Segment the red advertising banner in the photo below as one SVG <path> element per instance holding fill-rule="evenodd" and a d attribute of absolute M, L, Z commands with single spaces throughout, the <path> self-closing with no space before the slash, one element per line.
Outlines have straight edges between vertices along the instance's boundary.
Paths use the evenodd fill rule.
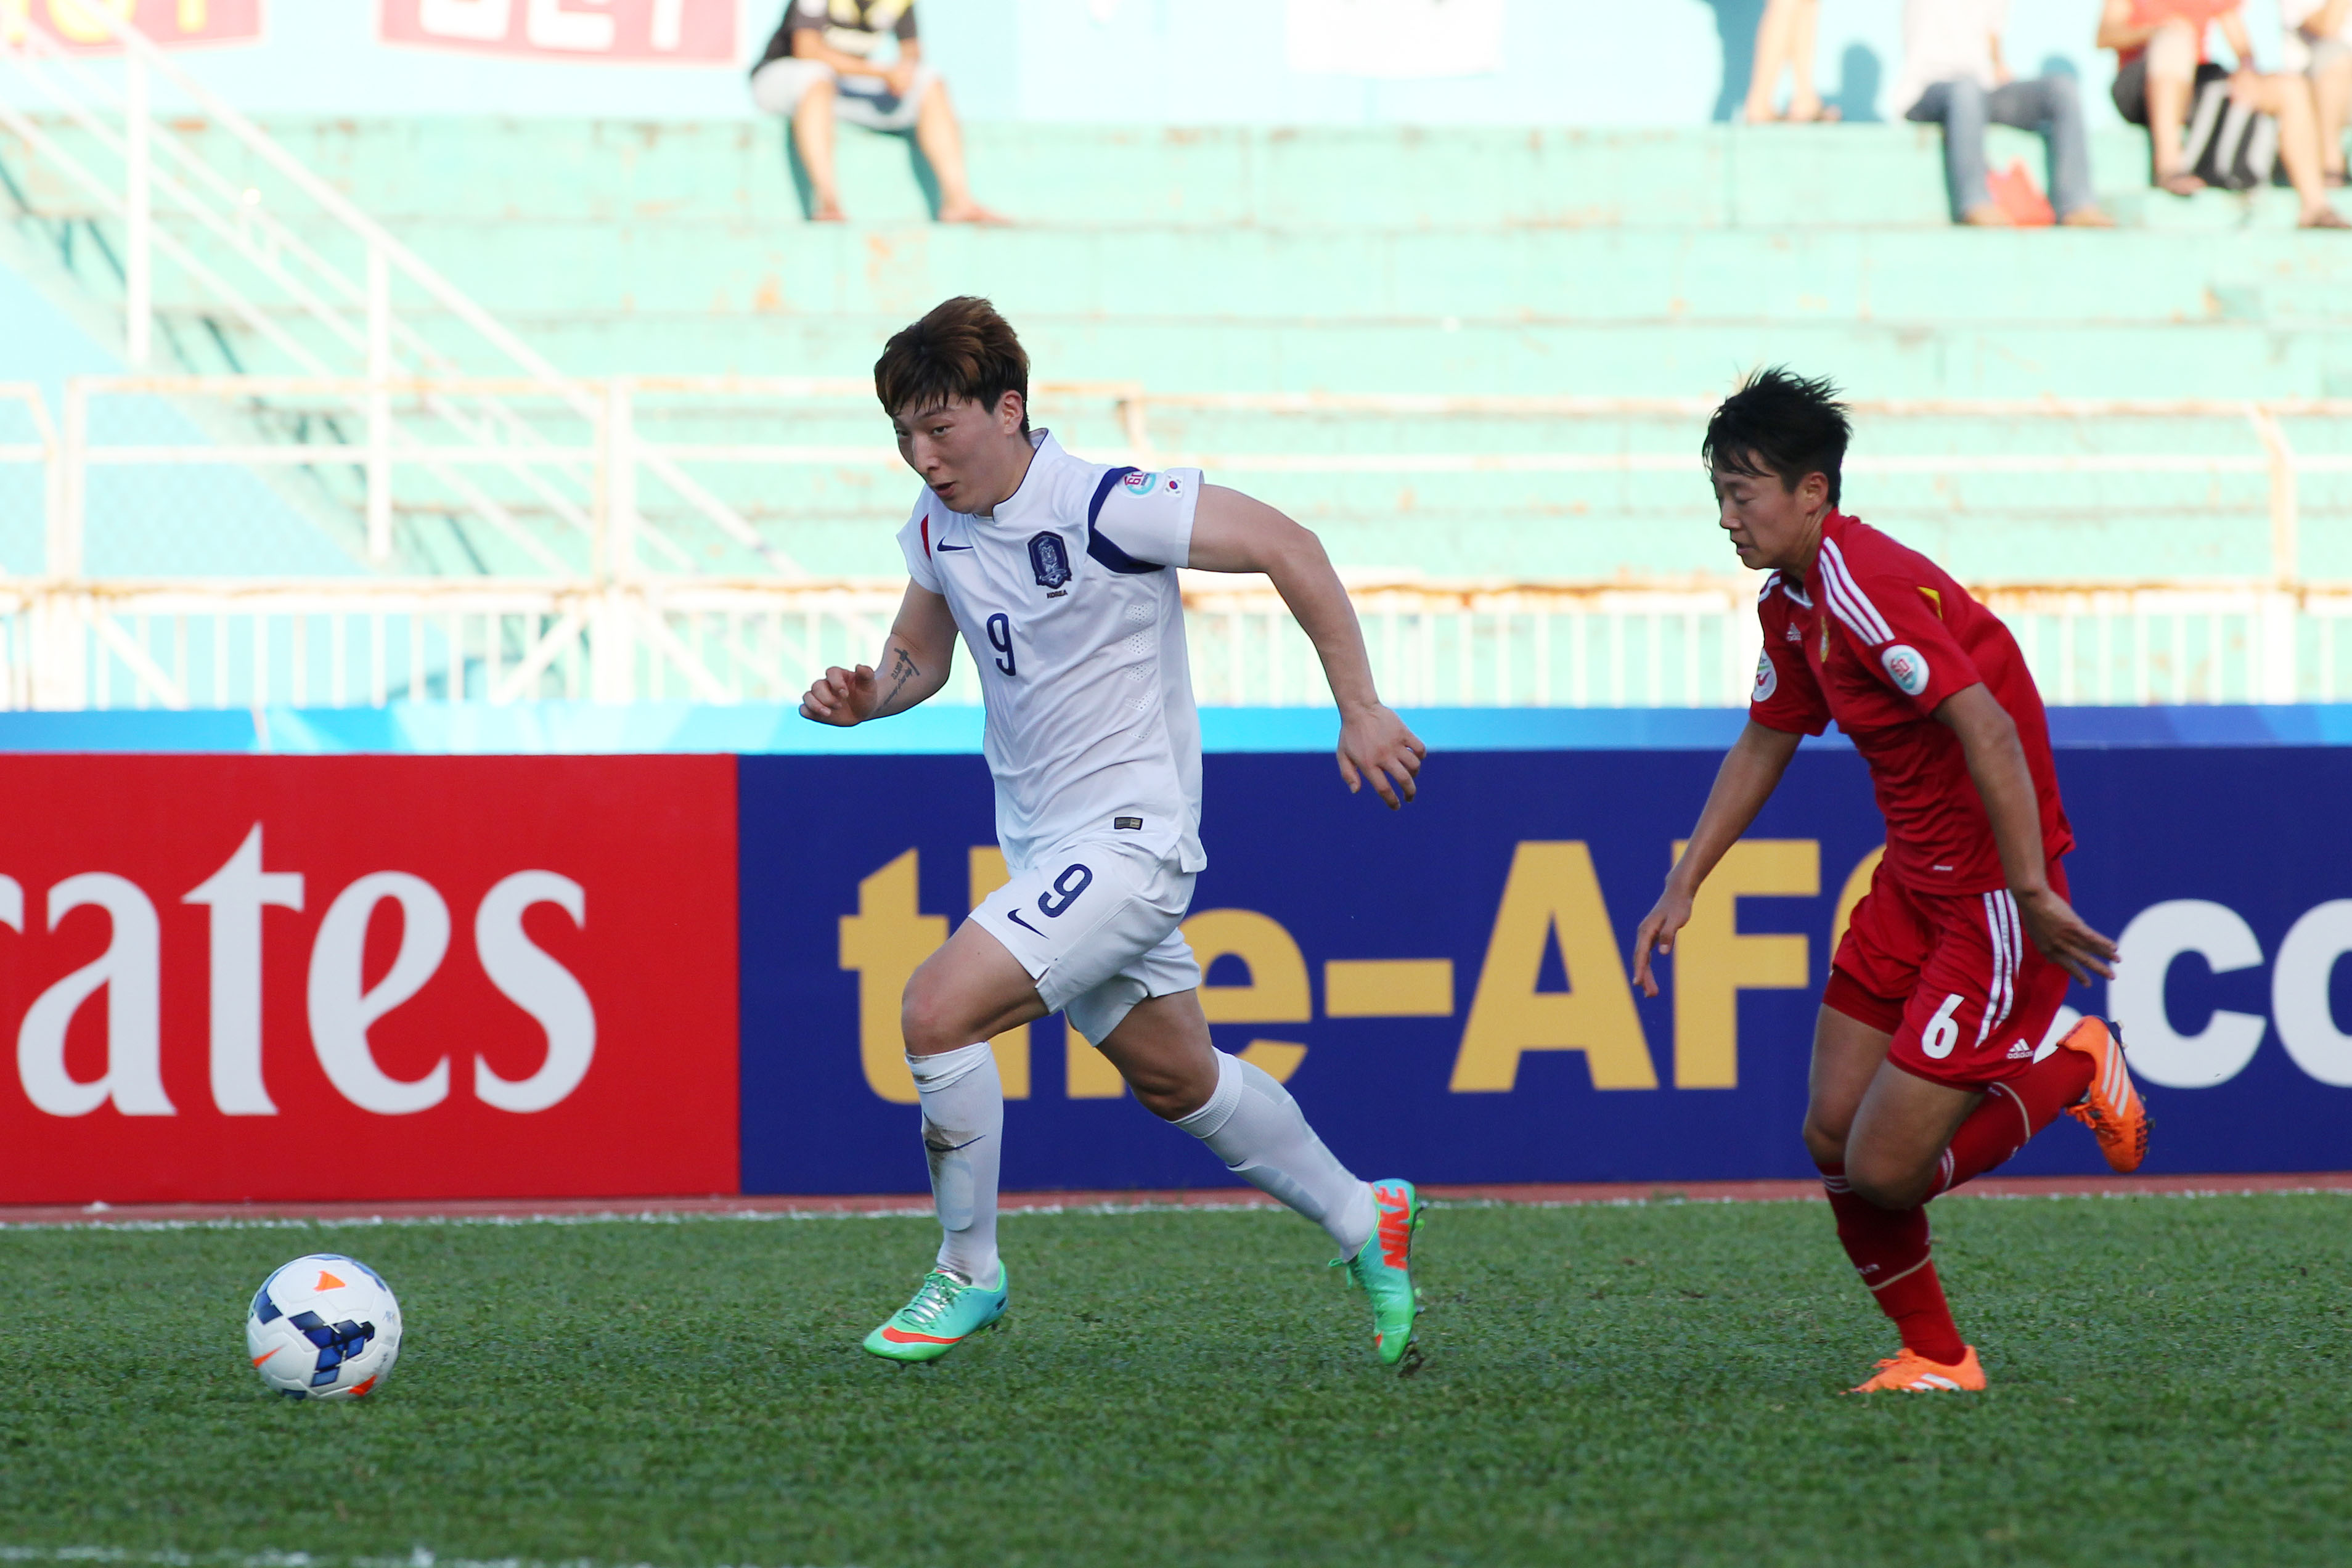
<path fill-rule="evenodd" d="M 158 46 L 251 42 L 261 38 L 263 26 L 262 0 L 0 0 L 0 34 L 20 16 L 73 50 L 96 53 L 121 48 L 104 16 L 125 18 Z"/>
<path fill-rule="evenodd" d="M 0 1037 L 15 1038 L 14 1074 L 0 1069 L 0 1203 L 661 1194 L 738 1189 L 735 762 L 730 757 L 270 757 L 0 756 L 10 828 L 0 839 Z"/>
<path fill-rule="evenodd" d="M 385 42 L 543 59 L 734 64 L 736 57 L 736 0 L 379 0 L 379 35 Z"/>

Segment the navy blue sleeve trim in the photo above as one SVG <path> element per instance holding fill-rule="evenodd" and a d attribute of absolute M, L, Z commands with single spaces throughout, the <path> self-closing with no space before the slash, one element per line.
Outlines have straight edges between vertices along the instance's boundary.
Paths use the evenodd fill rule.
<path fill-rule="evenodd" d="M 1106 473 L 1098 484 L 1088 508 L 1087 553 L 1114 573 L 1124 574 L 1142 574 L 1165 570 L 1163 564 L 1145 563 L 1129 555 L 1098 531 L 1097 524 L 1100 511 L 1113 486 L 1127 477 L 1139 471 L 1132 468 L 1115 468 Z"/>

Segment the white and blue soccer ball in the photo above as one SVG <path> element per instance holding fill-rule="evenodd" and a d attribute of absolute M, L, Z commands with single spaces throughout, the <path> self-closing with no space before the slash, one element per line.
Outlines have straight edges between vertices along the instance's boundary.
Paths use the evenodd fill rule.
<path fill-rule="evenodd" d="M 289 1398 L 341 1399 L 366 1395 L 380 1386 L 397 1359 L 402 1333 L 401 1311 L 390 1288 L 373 1268 L 343 1254 L 313 1254 L 293 1259 L 272 1273 L 254 1297 L 246 1326 L 248 1350 L 257 1372 L 272 1389 Z"/>

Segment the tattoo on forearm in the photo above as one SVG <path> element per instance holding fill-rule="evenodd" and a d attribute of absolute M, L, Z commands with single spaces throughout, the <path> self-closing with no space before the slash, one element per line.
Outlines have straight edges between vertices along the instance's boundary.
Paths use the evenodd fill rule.
<path fill-rule="evenodd" d="M 894 680 L 884 699 L 883 706 L 887 707 L 895 700 L 907 683 L 919 673 L 918 668 L 904 647 L 894 649 L 895 655 L 890 672 Z"/>

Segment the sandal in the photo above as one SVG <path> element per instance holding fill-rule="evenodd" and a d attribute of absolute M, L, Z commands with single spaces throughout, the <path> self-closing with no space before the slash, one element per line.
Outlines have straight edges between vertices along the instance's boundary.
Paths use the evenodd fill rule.
<path fill-rule="evenodd" d="M 2206 188 L 2206 182 L 2193 174 L 2184 171 L 2177 171 L 2170 174 L 2158 175 L 2153 183 L 2157 188 L 2179 197 L 2189 197 Z"/>

